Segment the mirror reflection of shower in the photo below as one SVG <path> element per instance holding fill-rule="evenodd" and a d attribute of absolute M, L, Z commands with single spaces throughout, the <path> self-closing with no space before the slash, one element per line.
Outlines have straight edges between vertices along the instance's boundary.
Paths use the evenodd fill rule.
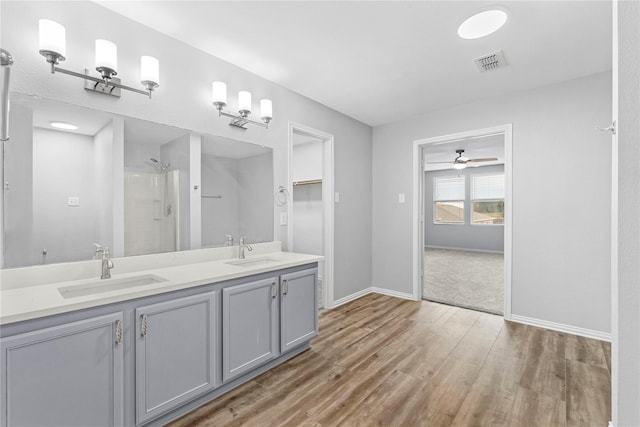
<path fill-rule="evenodd" d="M 171 164 L 171 162 L 163 163 L 154 158 L 150 158 L 150 160 L 161 172 L 164 176 L 164 189 L 161 203 L 162 205 L 162 212 L 165 217 L 170 216 L 172 211 L 172 206 L 169 202 L 169 189 L 168 174 L 166 173 L 169 168 Z"/>
<path fill-rule="evenodd" d="M 175 168 L 171 170 L 171 162 L 159 160 L 155 157 L 139 158 L 125 166 L 124 176 L 125 180 L 124 192 L 125 196 L 125 256 L 150 253 L 169 252 L 179 250 L 180 246 L 179 231 L 179 170 Z"/>

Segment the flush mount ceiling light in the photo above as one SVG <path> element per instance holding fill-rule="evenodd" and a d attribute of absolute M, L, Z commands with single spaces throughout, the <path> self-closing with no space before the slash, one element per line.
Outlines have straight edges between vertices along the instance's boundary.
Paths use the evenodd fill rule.
<path fill-rule="evenodd" d="M 39 53 L 44 56 L 51 67 L 51 74 L 58 72 L 85 79 L 85 89 L 118 97 L 120 96 L 120 89 L 131 91 L 151 97 L 152 92 L 159 86 L 159 62 L 156 58 L 148 56 L 141 56 L 141 83 L 146 90 L 142 90 L 120 84 L 120 79 L 114 77 L 117 73 L 117 46 L 110 41 L 101 39 L 95 40 L 95 69 L 100 73 L 101 78 L 89 75 L 86 69 L 84 74 L 56 67 L 60 62 L 65 60 L 66 50 L 66 29 L 58 23 L 47 19 L 39 19 Z"/>
<path fill-rule="evenodd" d="M 78 128 L 77 126 L 71 123 L 63 122 L 57 122 L 53 121 L 49 123 L 51 124 L 50 125 L 55 128 L 65 130 L 77 130 Z"/>
<path fill-rule="evenodd" d="M 492 9 L 477 13 L 465 20 L 458 28 L 458 35 L 464 39 L 477 39 L 493 33 L 502 27 L 506 22 L 508 17 L 506 11 L 499 9 Z"/>
<path fill-rule="evenodd" d="M 241 128 L 246 130 L 248 124 L 251 124 L 268 128 L 268 125 L 272 118 L 272 101 L 269 99 L 262 99 L 260 102 L 260 117 L 263 123 L 252 120 L 247 117 L 251 114 L 252 104 L 251 93 L 247 91 L 240 91 L 238 94 L 238 109 L 239 115 L 230 114 L 221 110 L 227 105 L 227 88 L 226 83 L 219 81 L 212 82 L 212 102 L 218 111 L 219 115 L 231 118 L 229 125 Z"/>

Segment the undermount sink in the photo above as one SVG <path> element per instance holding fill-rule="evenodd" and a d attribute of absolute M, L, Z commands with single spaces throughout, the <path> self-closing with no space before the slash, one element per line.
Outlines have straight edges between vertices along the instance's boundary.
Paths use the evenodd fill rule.
<path fill-rule="evenodd" d="M 138 276 L 116 279 L 96 279 L 82 283 L 58 288 L 58 290 L 62 297 L 66 299 L 102 293 L 122 289 L 143 286 L 167 281 L 168 280 L 155 275 L 149 274 L 147 275 Z"/>
<path fill-rule="evenodd" d="M 227 264 L 236 266 L 247 267 L 255 267 L 261 265 L 266 265 L 279 262 L 282 260 L 268 257 L 259 257 L 255 258 L 242 259 L 234 261 L 229 261 L 225 263 Z"/>

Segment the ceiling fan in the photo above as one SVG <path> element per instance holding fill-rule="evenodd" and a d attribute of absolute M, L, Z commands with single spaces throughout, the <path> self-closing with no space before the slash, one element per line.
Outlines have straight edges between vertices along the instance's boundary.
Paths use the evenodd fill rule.
<path fill-rule="evenodd" d="M 484 162 L 497 161 L 498 159 L 494 157 L 492 158 L 479 158 L 471 159 L 467 157 L 463 156 L 465 150 L 459 149 L 455 152 L 459 155 L 451 162 L 426 162 L 429 164 L 453 164 L 454 169 L 463 169 L 467 167 L 467 163 L 479 163 Z"/>

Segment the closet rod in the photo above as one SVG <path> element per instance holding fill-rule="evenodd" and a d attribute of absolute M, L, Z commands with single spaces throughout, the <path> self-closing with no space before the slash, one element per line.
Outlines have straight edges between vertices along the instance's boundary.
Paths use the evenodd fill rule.
<path fill-rule="evenodd" d="M 305 185 L 320 184 L 322 183 L 322 179 L 317 179 L 315 180 L 309 180 L 303 181 L 293 182 L 293 186 Z"/>
<path fill-rule="evenodd" d="M 201 198 L 207 198 L 220 199 L 223 197 L 220 195 L 201 195 Z"/>

